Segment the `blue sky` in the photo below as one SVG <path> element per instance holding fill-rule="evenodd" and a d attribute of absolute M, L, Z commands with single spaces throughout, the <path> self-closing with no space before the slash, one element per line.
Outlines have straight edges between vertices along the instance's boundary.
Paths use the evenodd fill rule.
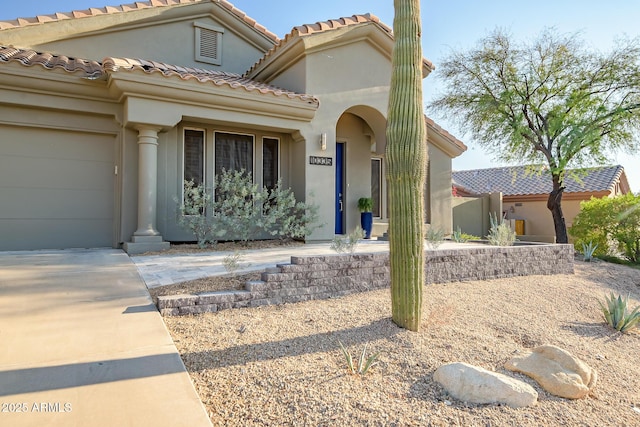
<path fill-rule="evenodd" d="M 640 2 L 633 0 L 610 0 L 606 2 L 591 0 L 539 0 L 535 2 L 512 0 L 442 0 L 437 2 L 423 0 L 421 5 L 423 22 L 423 54 L 437 66 L 451 49 L 464 49 L 474 45 L 478 40 L 497 27 L 508 29 L 519 41 L 534 38 L 544 27 L 554 27 L 562 33 L 580 32 L 584 40 L 595 49 L 607 50 L 614 46 L 616 36 L 626 35 L 632 37 L 640 36 Z M 317 2 L 296 0 L 230 0 L 233 4 L 280 37 L 284 36 L 296 25 L 367 12 L 373 13 L 389 26 L 393 25 L 393 0 L 325 0 Z M 5 2 L 0 11 L 0 20 L 10 20 L 20 17 L 31 17 L 36 15 L 121 4 L 118 0 L 18 0 Z M 439 124 L 468 145 L 469 150 L 454 161 L 454 169 L 460 170 L 498 166 L 469 136 L 465 135 L 444 117 L 433 115 L 427 110 L 427 114 L 433 117 Z M 633 155 L 618 154 L 611 160 L 624 166 L 633 191 L 640 192 L 640 152 Z M 440 83 L 436 75 L 432 74 L 425 81 L 425 104 L 439 91 Z"/>

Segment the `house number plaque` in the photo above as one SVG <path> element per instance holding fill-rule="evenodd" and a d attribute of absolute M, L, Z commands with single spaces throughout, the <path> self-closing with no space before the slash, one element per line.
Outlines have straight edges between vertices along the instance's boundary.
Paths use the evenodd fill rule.
<path fill-rule="evenodd" d="M 309 156 L 309 164 L 312 165 L 332 166 L 332 161 L 334 160 L 330 157 Z"/>

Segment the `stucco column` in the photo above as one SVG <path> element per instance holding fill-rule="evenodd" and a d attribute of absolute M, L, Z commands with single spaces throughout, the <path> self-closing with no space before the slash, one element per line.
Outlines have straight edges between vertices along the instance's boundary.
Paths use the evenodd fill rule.
<path fill-rule="evenodd" d="M 138 162 L 138 210 L 137 229 L 133 236 L 157 236 L 161 234 L 156 230 L 157 179 L 157 162 L 158 128 L 150 127 L 138 127 L 138 153 L 139 157 Z"/>
<path fill-rule="evenodd" d="M 123 248 L 130 254 L 169 249 L 169 243 L 163 241 L 162 237 L 156 228 L 157 184 L 157 152 L 159 127 L 147 126 L 138 126 L 138 170 L 138 182 L 137 229 L 134 233 L 130 242 L 124 243 Z"/>

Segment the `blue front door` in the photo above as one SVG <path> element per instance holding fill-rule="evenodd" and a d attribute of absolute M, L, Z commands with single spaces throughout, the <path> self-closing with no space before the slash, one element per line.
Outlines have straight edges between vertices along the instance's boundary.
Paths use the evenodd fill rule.
<path fill-rule="evenodd" d="M 335 170 L 335 234 L 344 234 L 344 205 L 343 201 L 344 197 L 344 167 L 345 145 L 344 143 L 337 142 L 336 145 Z"/>

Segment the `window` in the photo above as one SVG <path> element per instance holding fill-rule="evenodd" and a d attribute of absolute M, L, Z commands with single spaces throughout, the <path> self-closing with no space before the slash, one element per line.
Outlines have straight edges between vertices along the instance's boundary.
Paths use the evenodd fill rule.
<path fill-rule="evenodd" d="M 232 170 L 239 171 L 243 169 L 247 172 L 253 174 L 253 169 L 254 141 L 253 136 L 249 135 L 234 134 L 228 133 L 221 133 L 215 132 L 215 167 L 214 171 L 215 175 L 221 174 L 223 170 Z"/>
<path fill-rule="evenodd" d="M 183 166 L 184 172 L 183 179 L 186 181 L 193 181 L 196 186 L 204 183 L 204 131 L 200 130 L 190 130 L 188 129 L 184 131 L 184 161 Z"/>
<path fill-rule="evenodd" d="M 374 217 L 381 218 L 381 203 L 382 195 L 381 197 L 382 181 L 382 158 L 371 158 L 371 195 L 373 202 L 373 207 L 372 212 Z"/>
<path fill-rule="evenodd" d="M 215 65 L 221 65 L 222 61 L 222 35 L 225 29 L 198 23 L 194 23 L 195 29 L 195 57 L 196 61 L 203 62 Z"/>
<path fill-rule="evenodd" d="M 263 138 L 263 187 L 271 190 L 275 188 L 277 184 L 279 175 L 279 140 L 274 138 Z"/>

